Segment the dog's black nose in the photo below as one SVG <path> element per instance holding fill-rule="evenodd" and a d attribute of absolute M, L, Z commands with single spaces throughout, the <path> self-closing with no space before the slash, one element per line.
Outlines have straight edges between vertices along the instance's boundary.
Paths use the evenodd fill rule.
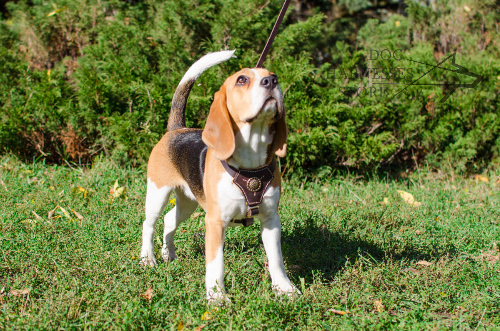
<path fill-rule="evenodd" d="M 265 77 L 262 79 L 260 84 L 265 88 L 270 89 L 274 89 L 278 84 L 277 77 L 275 76 L 267 76 L 269 77 Z"/>

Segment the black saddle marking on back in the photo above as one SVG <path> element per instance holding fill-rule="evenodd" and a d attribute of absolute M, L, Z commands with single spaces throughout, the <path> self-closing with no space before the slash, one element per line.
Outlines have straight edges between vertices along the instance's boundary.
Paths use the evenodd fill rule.
<path fill-rule="evenodd" d="M 169 149 L 173 156 L 172 159 L 174 165 L 186 181 L 193 195 L 198 199 L 204 199 L 203 182 L 205 167 L 205 160 L 208 147 L 202 140 L 202 129 L 190 129 L 179 133 L 169 142 Z"/>

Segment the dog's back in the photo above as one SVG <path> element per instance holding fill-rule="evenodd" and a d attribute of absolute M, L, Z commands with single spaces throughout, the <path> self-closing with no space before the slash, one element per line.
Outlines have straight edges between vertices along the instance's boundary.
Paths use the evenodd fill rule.
<path fill-rule="evenodd" d="M 168 147 L 173 156 L 171 160 L 174 166 L 186 181 L 191 191 L 197 200 L 205 200 L 205 197 L 202 184 L 203 180 L 206 154 L 208 147 L 202 140 L 202 130 L 198 129 L 179 129 L 168 142 Z"/>
<path fill-rule="evenodd" d="M 147 173 L 148 182 L 154 183 L 157 188 L 168 187 L 182 187 L 187 185 L 191 192 L 184 190 L 188 197 L 200 201 L 204 201 L 203 189 L 202 187 L 205 157 L 207 147 L 201 139 L 202 130 L 185 128 L 185 112 L 189 94 L 195 82 L 205 70 L 229 59 L 233 56 L 234 51 L 223 51 L 205 55 L 192 65 L 183 77 L 176 90 L 173 97 L 166 133 L 154 148 L 150 156 Z"/>

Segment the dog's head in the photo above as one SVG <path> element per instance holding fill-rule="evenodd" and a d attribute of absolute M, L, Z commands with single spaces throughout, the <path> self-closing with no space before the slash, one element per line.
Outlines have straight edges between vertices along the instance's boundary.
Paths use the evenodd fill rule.
<path fill-rule="evenodd" d="M 268 124 L 270 132 L 274 136 L 270 151 L 281 157 L 285 156 L 286 148 L 287 129 L 285 119 L 285 111 L 283 101 L 283 95 L 279 86 L 278 77 L 266 69 L 258 68 L 250 69 L 246 68 L 241 70 L 228 78 L 215 95 L 202 136 L 203 141 L 212 149 L 214 154 L 218 159 L 223 160 L 230 158 L 235 148 L 234 132 L 246 124 L 261 122 Z"/>

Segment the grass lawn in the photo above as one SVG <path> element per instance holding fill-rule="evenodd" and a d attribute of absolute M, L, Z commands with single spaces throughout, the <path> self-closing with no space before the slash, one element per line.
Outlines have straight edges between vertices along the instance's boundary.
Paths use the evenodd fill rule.
<path fill-rule="evenodd" d="M 500 192 L 499 174 L 488 174 L 483 177 L 460 177 L 442 173 L 420 172 L 399 180 L 377 179 L 364 180 L 351 176 L 299 183 L 284 183 L 280 214 L 282 219 L 282 247 L 288 274 L 303 294 L 293 300 L 275 295 L 271 288 L 263 247 L 259 239 L 259 222 L 248 228 L 229 228 L 225 243 L 225 284 L 232 303 L 226 307 L 206 306 L 204 283 L 204 218 L 201 210 L 180 226 L 176 239 L 178 259 L 170 264 L 161 263 L 155 268 L 142 268 L 138 261 L 146 186 L 144 171 L 121 169 L 104 161 L 98 161 L 89 169 L 21 163 L 12 157 L 0 157 L 0 329 L 85 329 L 248 330 L 297 330 L 450 329 L 465 330 L 500 329 Z M 411 193 L 421 205 L 410 205 L 403 200 L 398 190 Z M 156 235 L 156 258 L 160 261 L 160 240 L 163 222 L 159 220 Z M 118 179 L 115 197 L 109 193 Z"/>

